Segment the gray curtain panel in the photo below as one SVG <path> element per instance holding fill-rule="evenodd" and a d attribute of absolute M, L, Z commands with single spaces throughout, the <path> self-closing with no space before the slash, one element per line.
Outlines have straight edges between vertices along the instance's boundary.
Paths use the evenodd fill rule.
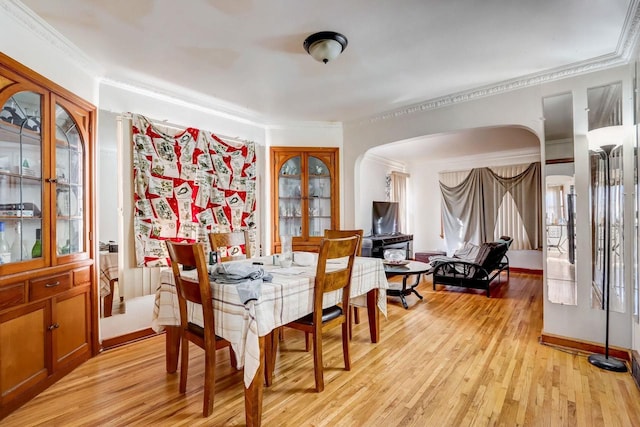
<path fill-rule="evenodd" d="M 450 252 L 459 247 L 462 242 L 471 242 L 477 244 L 493 240 L 498 213 L 506 193 L 509 192 L 513 199 L 520 215 L 532 248 L 536 249 L 542 247 L 541 198 L 541 164 L 537 162 L 531 164 L 524 172 L 512 177 L 501 177 L 488 168 L 472 169 L 467 178 L 461 183 L 453 188 L 440 183 L 442 198 L 444 234 L 446 242 Z"/>

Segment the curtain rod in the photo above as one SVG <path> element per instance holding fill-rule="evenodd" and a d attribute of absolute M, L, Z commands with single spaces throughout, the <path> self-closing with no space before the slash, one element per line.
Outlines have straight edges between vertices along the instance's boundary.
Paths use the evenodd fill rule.
<path fill-rule="evenodd" d="M 184 130 L 189 126 L 174 124 L 164 120 L 153 119 L 141 114 L 138 114 L 146 119 L 150 124 L 158 126 L 164 126 L 176 130 Z M 247 143 L 254 142 L 249 140 L 236 137 L 232 137 L 224 135 L 219 134 L 212 131 L 207 130 L 205 131 L 213 133 L 217 137 L 223 140 L 227 141 L 236 142 Z M 133 113 L 128 112 L 121 114 L 121 118 L 132 119 Z"/>

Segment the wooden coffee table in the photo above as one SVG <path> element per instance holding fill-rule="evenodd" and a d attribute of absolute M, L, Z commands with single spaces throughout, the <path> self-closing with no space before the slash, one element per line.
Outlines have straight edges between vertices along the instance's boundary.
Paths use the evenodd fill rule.
<path fill-rule="evenodd" d="M 402 304 L 406 310 L 408 307 L 405 297 L 413 292 L 420 300 L 424 298 L 414 289 L 419 283 L 422 274 L 431 274 L 433 271 L 431 264 L 417 261 L 410 261 L 405 265 L 400 265 L 384 263 L 385 273 L 388 278 L 396 276 L 402 276 L 402 289 L 392 288 L 387 289 L 387 295 L 400 297 Z M 413 284 L 407 285 L 407 281 L 410 276 L 415 276 L 415 280 Z"/>

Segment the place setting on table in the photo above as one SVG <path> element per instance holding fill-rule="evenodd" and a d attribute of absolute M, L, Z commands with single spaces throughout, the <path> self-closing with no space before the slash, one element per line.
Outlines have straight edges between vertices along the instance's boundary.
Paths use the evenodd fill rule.
<path fill-rule="evenodd" d="M 260 416 L 262 396 L 265 346 L 267 352 L 274 330 L 309 314 L 313 311 L 313 293 L 318 254 L 307 252 L 287 252 L 274 255 L 219 262 L 208 267 L 215 320 L 215 334 L 229 341 L 235 354 L 238 369 L 244 368 L 245 401 L 248 420 Z M 351 276 L 350 305 L 367 308 L 371 343 L 379 342 L 379 313 L 387 314 L 386 292 L 388 285 L 382 260 L 378 258 L 355 257 Z M 174 276 L 170 269 L 160 273 L 160 282 L 157 288 L 151 327 L 158 332 L 167 329 L 166 362 L 168 372 L 176 372 L 180 342 L 180 314 Z M 190 322 L 202 325 L 202 306 L 190 305 L 187 316 Z M 341 290 L 324 294 L 323 305 L 332 306 L 341 302 Z M 327 271 L 340 268 L 340 262 L 327 262 Z M 232 281 L 234 276 L 238 280 L 234 283 L 222 283 Z M 184 275 L 195 274 L 188 270 Z"/>

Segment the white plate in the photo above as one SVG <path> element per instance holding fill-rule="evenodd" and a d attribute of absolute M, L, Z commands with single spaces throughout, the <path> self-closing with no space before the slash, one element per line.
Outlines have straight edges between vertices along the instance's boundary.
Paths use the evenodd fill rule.
<path fill-rule="evenodd" d="M 385 260 L 382 262 L 386 265 L 395 266 L 400 266 L 409 264 L 410 261 L 408 260 L 396 261 L 389 261 Z"/>

